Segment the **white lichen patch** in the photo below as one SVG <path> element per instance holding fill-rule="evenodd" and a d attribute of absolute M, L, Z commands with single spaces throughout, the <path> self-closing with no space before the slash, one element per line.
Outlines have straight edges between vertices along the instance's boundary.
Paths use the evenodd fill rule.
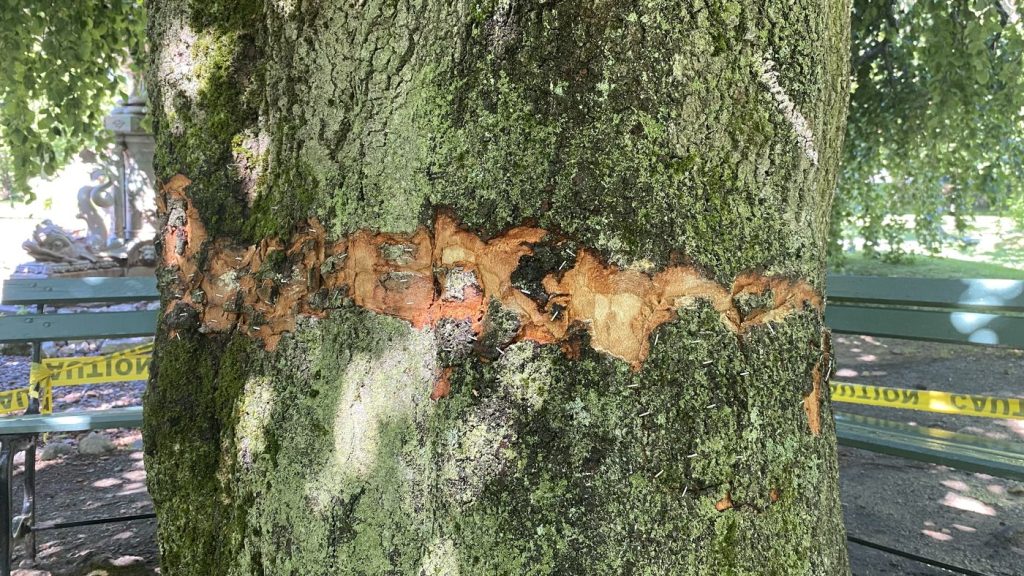
<path fill-rule="evenodd" d="M 520 342 L 508 347 L 502 356 L 498 365 L 500 369 L 498 379 L 503 388 L 515 399 L 526 404 L 535 410 L 540 409 L 543 405 L 549 383 L 551 379 L 550 366 L 547 362 L 537 361 L 536 346 L 533 342 Z"/>
<path fill-rule="evenodd" d="M 798 109 L 792 99 L 780 84 L 778 72 L 774 70 L 775 63 L 767 58 L 761 58 L 762 63 L 759 73 L 760 80 L 768 89 L 776 103 L 780 112 L 791 125 L 797 137 L 800 147 L 808 159 L 816 166 L 818 165 L 818 152 L 816 148 L 814 135 L 808 121 Z"/>
<path fill-rule="evenodd" d="M 483 492 L 489 482 L 502 474 L 512 461 L 513 455 L 511 448 L 518 437 L 512 427 L 512 416 L 507 406 L 501 400 L 493 399 L 478 407 L 447 439 L 444 460 L 440 474 L 449 498 L 456 503 L 465 506 L 472 504 Z"/>
<path fill-rule="evenodd" d="M 237 290 L 240 286 L 239 280 L 241 274 L 236 270 L 230 270 L 217 277 L 216 283 L 218 287 L 227 290 Z"/>
<path fill-rule="evenodd" d="M 418 576 L 460 576 L 460 571 L 457 551 L 454 543 L 451 539 L 436 537 L 428 547 L 421 562 L 421 567 Z"/>
<path fill-rule="evenodd" d="M 155 43 L 155 73 L 159 84 L 166 89 L 174 90 L 186 97 L 189 101 L 193 101 L 198 93 L 199 81 L 194 73 L 195 63 L 193 55 L 193 48 L 197 40 L 197 35 L 182 17 L 176 20 L 160 33 L 161 41 Z M 162 98 L 165 114 L 174 115 L 173 103 L 175 98 Z"/>
<path fill-rule="evenodd" d="M 297 0 L 275 0 L 269 4 L 278 16 L 287 17 L 292 16 L 296 9 L 298 2 Z"/>
<path fill-rule="evenodd" d="M 237 401 L 238 420 L 235 429 L 234 439 L 236 463 L 244 470 L 251 470 L 254 462 L 264 451 L 266 447 L 265 430 L 274 407 L 274 398 L 272 386 L 268 378 L 264 377 L 253 377 L 246 382 L 242 395 Z"/>
<path fill-rule="evenodd" d="M 379 249 L 382 257 L 386 260 L 394 264 L 403 265 L 408 265 L 416 260 L 417 246 L 414 244 L 395 244 L 385 243 L 380 245 Z"/>
<path fill-rule="evenodd" d="M 473 271 L 460 267 L 454 267 L 445 274 L 444 283 L 444 291 L 441 298 L 448 301 L 463 301 L 465 297 L 465 289 L 472 287 L 479 289 L 480 283 Z"/>
<path fill-rule="evenodd" d="M 321 509 L 329 506 L 333 497 L 339 493 L 345 480 L 366 478 L 377 463 L 382 428 L 390 423 L 405 419 L 416 420 L 427 415 L 433 404 L 429 399 L 436 372 L 435 334 L 432 330 L 411 330 L 393 339 L 386 350 L 372 354 L 364 352 L 356 353 L 345 371 L 338 376 L 338 385 L 342 391 L 337 405 L 333 426 L 333 448 L 330 461 L 307 489 L 308 499 Z M 409 470 L 410 475 L 416 476 L 420 472 Z"/>

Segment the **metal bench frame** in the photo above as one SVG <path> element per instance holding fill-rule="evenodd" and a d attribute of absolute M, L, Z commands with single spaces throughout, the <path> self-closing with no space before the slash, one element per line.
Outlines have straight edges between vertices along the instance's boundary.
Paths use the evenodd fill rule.
<path fill-rule="evenodd" d="M 0 317 L 0 342 L 32 342 L 32 362 L 41 361 L 41 345 L 43 341 L 149 336 L 155 333 L 156 311 L 92 312 L 81 314 L 46 313 L 45 307 L 87 303 L 109 304 L 153 301 L 159 299 L 154 277 L 6 280 L 0 300 L 5 305 L 33 306 L 36 313 Z M 24 537 L 29 557 L 34 560 L 37 552 L 35 534 L 40 531 L 142 519 L 156 517 L 153 513 L 100 518 L 66 522 L 36 523 L 35 486 L 35 462 L 38 434 L 50 432 L 76 432 L 115 428 L 139 428 L 142 423 L 142 407 L 131 407 L 92 411 L 75 411 L 43 415 L 38 413 L 38 403 L 33 401 L 26 414 L 0 419 L 0 576 L 10 576 L 13 540 Z M 12 498 L 14 455 L 25 452 L 21 514 L 14 515 Z"/>

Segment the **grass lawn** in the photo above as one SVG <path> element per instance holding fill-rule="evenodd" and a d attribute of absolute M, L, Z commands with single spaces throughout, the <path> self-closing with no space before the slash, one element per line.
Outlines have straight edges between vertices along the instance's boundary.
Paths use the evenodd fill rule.
<path fill-rule="evenodd" d="M 971 222 L 967 235 L 975 240 L 975 244 L 970 247 L 954 243 L 943 246 L 939 254 L 929 254 L 914 240 L 910 230 L 904 244 L 904 249 L 912 253 L 898 263 L 889 263 L 880 259 L 867 257 L 860 251 L 846 254 L 846 259 L 841 265 L 831 266 L 829 271 L 842 274 L 899 277 L 946 278 L 990 278 L 1024 280 L 1024 231 L 1011 218 L 995 215 L 977 215 Z M 956 235 L 951 218 L 945 218 L 944 229 L 952 235 Z"/>
<path fill-rule="evenodd" d="M 890 263 L 877 259 L 865 257 L 863 253 L 848 254 L 842 267 L 834 267 L 830 270 L 836 273 L 858 275 L 939 278 L 994 278 L 1024 280 L 1024 270 L 991 262 L 964 260 L 946 257 L 919 255 L 908 256 L 904 261 L 897 263 Z"/>

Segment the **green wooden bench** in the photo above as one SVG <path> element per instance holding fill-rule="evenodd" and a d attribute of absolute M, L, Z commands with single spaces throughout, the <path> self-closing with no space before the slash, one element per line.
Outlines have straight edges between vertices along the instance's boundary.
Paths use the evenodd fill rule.
<path fill-rule="evenodd" d="M 158 299 L 155 278 L 132 277 L 128 278 L 101 278 L 9 280 L 3 282 L 0 303 L 12 306 L 24 306 L 29 313 L 0 316 L 0 343 L 32 342 L 32 362 L 41 360 L 41 343 L 47 341 L 150 336 L 155 333 L 157 311 L 90 311 L 83 313 L 60 313 L 55 307 L 93 303 L 110 304 L 154 301 Z M 90 411 L 74 411 L 39 415 L 37 407 L 31 407 L 26 414 L 0 418 L 0 576 L 10 576 L 11 570 L 12 538 L 25 538 L 28 554 L 34 559 L 36 552 L 35 533 L 39 531 L 154 517 L 149 514 L 60 522 L 37 523 L 35 507 L 35 454 L 38 435 L 49 432 L 75 432 L 115 428 L 139 428 L 142 423 L 142 407 L 132 407 Z M 12 518 L 13 459 L 15 454 L 23 451 L 25 455 L 23 480 L 24 494 L 21 513 Z"/>
<path fill-rule="evenodd" d="M 994 346 L 1024 349 L 1024 281 L 980 279 L 953 280 L 829 275 L 827 287 L 826 323 L 834 333 L 841 333 L 980 346 Z M 1024 481 L 1024 451 L 1019 443 L 1005 442 L 928 427 L 906 425 L 898 422 L 843 413 L 840 408 L 836 413 L 836 433 L 840 445 L 1011 479 Z M 979 574 L 969 569 L 950 565 L 850 535 L 851 541 L 961 574 Z"/>
<path fill-rule="evenodd" d="M 829 276 L 827 292 L 826 321 L 832 332 L 971 345 L 994 346 L 1024 349 L 1024 281 L 979 279 L 958 280 L 845 276 Z M 907 427 L 877 419 L 869 423 L 837 418 L 837 435 L 840 444 L 1019 480 L 1024 476 L 1024 457 L 1019 446 L 1007 444 L 998 458 L 988 460 L 990 440 L 962 434 L 953 438 L 944 430 L 925 427 Z"/>
<path fill-rule="evenodd" d="M 828 276 L 826 320 L 833 332 L 961 344 L 997 346 L 1024 349 L 1024 281 L 979 279 L 960 280 L 842 276 Z"/>

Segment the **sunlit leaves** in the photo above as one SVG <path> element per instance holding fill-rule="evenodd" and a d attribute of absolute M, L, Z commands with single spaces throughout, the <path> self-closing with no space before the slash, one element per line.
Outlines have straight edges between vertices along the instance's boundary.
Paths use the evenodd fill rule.
<path fill-rule="evenodd" d="M 935 247 L 943 238 L 934 221 L 943 214 L 955 216 L 960 227 L 966 224 L 966 216 L 979 205 L 1008 206 L 1021 196 L 1024 173 L 1020 154 L 1024 137 L 1024 25 L 1019 16 L 1019 0 L 854 0 L 852 64 L 854 79 L 843 171 L 835 208 L 834 224 L 855 223 L 855 232 L 864 235 L 870 248 L 886 240 L 898 253 L 905 223 L 890 216 L 908 214 L 917 219 L 917 240 Z"/>
<path fill-rule="evenodd" d="M 9 164 L 11 180 L 9 184 L 15 191 L 30 195 L 28 179 L 37 175 L 54 173 L 77 151 L 103 140 L 102 121 L 103 112 L 115 97 L 125 97 L 126 75 L 135 55 L 143 54 L 145 14 L 140 0 L 0 0 L 0 52 L 4 60 L 0 68 L 0 153 Z"/>

